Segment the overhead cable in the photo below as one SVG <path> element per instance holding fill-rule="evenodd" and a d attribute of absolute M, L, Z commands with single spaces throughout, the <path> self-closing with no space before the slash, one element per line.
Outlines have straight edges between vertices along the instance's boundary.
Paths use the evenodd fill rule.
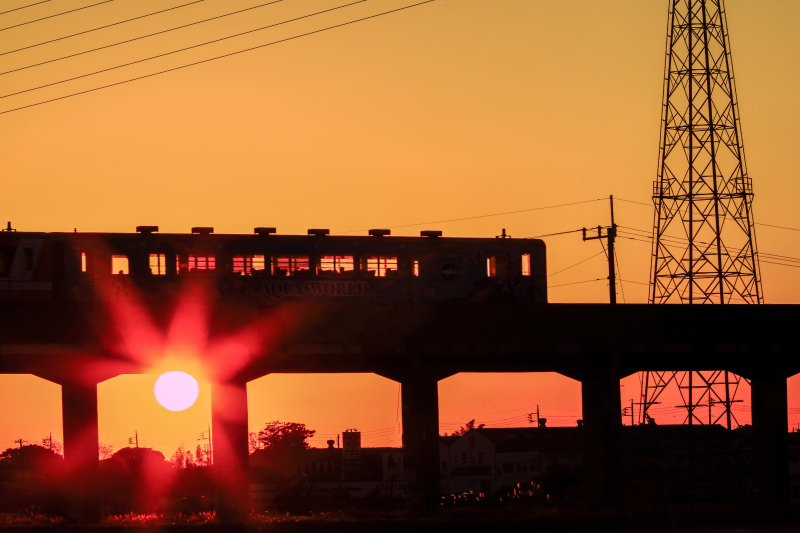
<path fill-rule="evenodd" d="M 435 1 L 436 0 L 426 0 L 418 3 L 387 11 L 316 30 L 241 50 L 186 64 L 156 72 L 74 93 L 51 99 L 45 100 L 11 109 L 0 112 L 0 114 L 5 114 L 65 99 L 140 80 L 198 65 L 250 51 L 316 34 L 397 12 L 415 7 Z M 301 17 L 299 18 L 305 18 L 314 14 Z"/>
<path fill-rule="evenodd" d="M 194 0 L 194 1 L 143 15 L 87 30 L 57 38 L 37 43 L 20 48 L 0 53 L 0 56 L 9 54 L 55 42 L 67 39 L 100 30 L 156 15 L 185 7 L 205 1 L 206 0 Z"/>
<path fill-rule="evenodd" d="M 491 214 L 479 215 L 442 220 L 408 224 L 385 226 L 387 229 L 391 229 L 427 225 L 446 223 L 508 215 L 544 210 L 570 206 L 607 200 L 607 198 L 588 200 L 552 205 Z M 364 228 L 360 230 L 352 230 L 336 233 L 339 234 L 356 233 L 366 231 Z M 572 230 L 564 233 L 570 233 L 582 230 Z M 553 235 L 558 235 L 562 233 L 554 233 Z"/>
<path fill-rule="evenodd" d="M 354 2 L 299 17 L 293 19 L 289 19 L 276 23 L 240 33 L 205 42 L 141 59 L 88 73 L 61 80 L 0 96 L 0 98 L 5 98 L 69 82 L 137 64 L 171 55 L 216 43 L 233 38 L 293 22 L 367 1 L 368 0 L 357 0 Z"/>
<path fill-rule="evenodd" d="M 0 28 L 0 31 L 5 31 L 11 29 L 46 20 L 50 19 L 67 14 L 86 9 L 111 2 L 115 0 L 104 0 L 104 1 L 63 12 L 37 19 L 14 25 L 2 28 Z"/>
<path fill-rule="evenodd" d="M 259 8 L 281 2 L 284 0 L 273 0 L 273 1 L 265 3 L 198 21 L 156 32 L 126 40 L 120 41 L 107 45 L 60 57 L 14 69 L 0 73 L 0 75 L 4 75 L 71 58 L 129 43 L 140 40 L 193 26 Z M 150 60 L 152 58 L 148 58 L 133 63 Z M 239 35 L 237 35 L 223 38 L 226 39 L 238 36 Z M 169 52 L 167 55 L 177 52 Z M 197 46 L 201 46 L 208 43 L 205 43 Z M 115 69 L 121 67 L 112 67 Z M 91 73 L 84 76 L 92 75 Z M 179 50 L 183 51 L 188 49 Z"/>
<path fill-rule="evenodd" d="M 49 2 L 50 0 L 43 0 L 41 1 L 16 8 L 5 11 L 0 12 L 0 15 L 2 15 L 13 12 L 17 11 L 36 6 L 37 5 Z"/>

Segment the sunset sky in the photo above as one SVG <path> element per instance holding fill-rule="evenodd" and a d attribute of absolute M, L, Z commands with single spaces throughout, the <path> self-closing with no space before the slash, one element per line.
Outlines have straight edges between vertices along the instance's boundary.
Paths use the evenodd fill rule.
<path fill-rule="evenodd" d="M 303 234 L 311 227 L 330 228 L 333 234 L 366 234 L 367 228 L 391 227 L 394 235 L 417 235 L 421 229 L 439 229 L 449 236 L 493 237 L 505 229 L 512 237 L 533 237 L 610 224 L 608 196 L 613 194 L 619 226 L 620 302 L 646 303 L 653 209 L 651 197 L 657 162 L 668 2 L 653 0 L 439 0 L 325 31 L 320 30 L 415 4 L 415 0 L 369 0 L 212 44 L 63 83 L 50 84 L 348 4 L 348 0 L 285 0 L 191 27 L 22 70 L 16 69 L 266 3 L 258 0 L 205 0 L 151 17 L 43 45 L 39 43 L 192 1 L 118 0 L 29 24 L 23 23 L 96 3 L 88 0 L 57 0 L 0 15 L 0 150 L 4 178 L 0 216 L 19 231 L 132 232 L 137 225 L 159 225 L 161 232 L 188 232 L 192 226 L 213 226 L 216 233 L 251 233 L 255 226 L 276 226 L 282 234 Z M 800 141 L 800 33 L 800 3 L 795 0 L 726 0 L 748 168 L 755 194 L 754 209 L 759 251 L 787 258 L 760 263 L 767 304 L 800 303 L 800 212 L 794 207 L 800 192 L 794 164 Z M 399 385 L 376 376 L 272 376 L 249 384 L 251 431 L 274 419 L 301 422 L 318 431 L 315 446 L 351 427 L 363 431 L 365 445 L 400 445 Z M 524 426 L 537 405 L 553 424 L 572 425 L 581 415 L 579 384 L 552 375 L 460 375 L 440 383 L 441 432 L 451 432 L 473 417 L 492 426 Z M 152 398 L 154 376 L 122 376 L 100 385 L 100 441 L 119 449 L 138 431 L 140 443 L 170 454 L 180 445 L 193 449 L 210 422 L 208 388 L 202 385 L 197 405 L 182 413 L 166 412 Z M 60 387 L 28 376 L 0 376 L 0 451 L 21 438 L 32 443 L 51 433 L 61 441 Z M 550 302 L 608 302 L 605 259 L 598 241 L 582 242 L 578 232 L 547 238 Z M 622 402 L 639 401 L 637 376 L 623 382 Z M 261 48 L 127 83 L 121 82 L 255 47 Z M 800 424 L 800 397 L 791 386 L 790 425 Z M 33 3 L 5 0 L 3 11 Z M 749 422 L 749 403 L 741 408 L 741 423 Z M 83 91 L 92 92 L 37 105 Z M 677 409 L 662 414 L 665 423 Z"/>

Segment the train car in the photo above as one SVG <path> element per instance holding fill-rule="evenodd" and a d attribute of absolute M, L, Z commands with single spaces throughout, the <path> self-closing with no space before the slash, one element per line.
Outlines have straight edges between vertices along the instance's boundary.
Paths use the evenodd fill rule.
<path fill-rule="evenodd" d="M 220 298 L 249 300 L 265 306 L 298 300 L 355 300 L 385 303 L 435 302 L 458 300 L 474 302 L 501 301 L 543 303 L 547 301 L 545 243 L 536 239 L 461 238 L 443 237 L 440 231 L 422 231 L 419 237 L 392 237 L 389 230 L 370 230 L 368 236 L 331 236 L 327 229 L 311 229 L 307 235 L 279 235 L 274 228 L 255 228 L 254 234 L 215 234 L 210 227 L 195 227 L 190 234 L 160 234 L 156 226 L 140 226 L 135 233 L 38 233 L 7 230 L 0 233 L 0 300 L 99 300 L 124 298 L 136 291 L 153 295 L 176 290 L 184 281 L 201 278 L 211 283 Z"/>

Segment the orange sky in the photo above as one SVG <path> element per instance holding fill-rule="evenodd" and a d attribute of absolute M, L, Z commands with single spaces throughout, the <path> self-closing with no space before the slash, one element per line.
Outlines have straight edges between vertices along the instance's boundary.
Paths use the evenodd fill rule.
<path fill-rule="evenodd" d="M 610 223 L 607 200 L 494 217 L 469 218 L 616 196 L 616 223 L 648 233 L 652 222 L 650 199 L 656 166 L 668 2 L 630 0 L 551 2 L 540 0 L 438 0 L 415 8 L 181 70 L 0 116 L 0 147 L 4 177 L 0 214 L 20 231 L 132 231 L 136 225 L 156 224 L 165 232 L 187 232 L 191 226 L 213 225 L 218 233 L 251 233 L 254 226 L 276 226 L 281 233 L 304 234 L 308 227 L 327 227 L 335 234 L 390 226 L 395 234 L 416 234 L 421 229 L 440 229 L 451 236 L 495 236 L 504 228 L 514 237 L 529 237 Z M 726 0 L 749 174 L 754 184 L 758 245 L 762 252 L 800 258 L 799 233 L 762 224 L 800 228 L 800 214 L 793 208 L 800 182 L 792 179 L 800 118 L 797 22 L 800 6 L 795 0 Z M 367 445 L 398 444 L 397 385 L 376 377 L 269 377 L 250 385 L 251 430 L 275 419 L 302 421 L 318 431 L 318 443 L 351 426 L 364 431 Z M 326 0 L 286 0 L 248 13 L 26 70 L 0 76 L 4 95 L 345 4 Z M 549 407 L 549 418 L 581 416 L 577 384 L 540 377 L 461 377 L 440 383 L 442 431 L 451 431 L 470 418 L 522 426 L 537 404 Z M 208 423 L 208 394 L 202 391 L 199 404 L 183 414 L 161 412 L 149 398 L 153 377 L 122 377 L 100 386 L 101 441 L 120 447 L 138 429 L 141 441 L 170 454 L 181 442 L 191 448 Z M 343 9 L 178 54 L 0 100 L 0 112 L 286 38 L 413 3 L 409 0 L 369 0 Z M 79 37 L 0 56 L 2 72 L 262 3 L 211 1 Z M 549 273 L 592 259 L 550 277 L 550 302 L 604 302 L 607 296 L 606 270 L 599 245 L 571 234 L 547 239 Z M 58 388 L 20 377 L 0 376 L 0 402 L 17 407 L 0 412 L 0 448 L 60 431 Z M 0 53 L 183 3 L 178 1 L 119 0 L 96 7 L 0 32 Z M 650 254 L 647 242 L 618 240 L 622 302 L 645 302 Z M 799 303 L 796 268 L 761 263 L 766 303 Z M 0 16 L 1 28 L 93 3 L 83 0 L 61 0 Z M 626 404 L 635 385 L 626 383 L 621 396 Z"/>

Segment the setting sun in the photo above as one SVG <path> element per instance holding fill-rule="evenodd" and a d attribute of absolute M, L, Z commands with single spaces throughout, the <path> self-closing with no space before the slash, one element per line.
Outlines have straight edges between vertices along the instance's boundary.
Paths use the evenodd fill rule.
<path fill-rule="evenodd" d="M 154 391 L 157 401 L 165 408 L 172 411 L 182 411 L 192 406 L 197 399 L 199 392 L 199 386 L 197 380 L 187 373 L 180 371 L 170 371 L 159 376 L 154 387 Z"/>

